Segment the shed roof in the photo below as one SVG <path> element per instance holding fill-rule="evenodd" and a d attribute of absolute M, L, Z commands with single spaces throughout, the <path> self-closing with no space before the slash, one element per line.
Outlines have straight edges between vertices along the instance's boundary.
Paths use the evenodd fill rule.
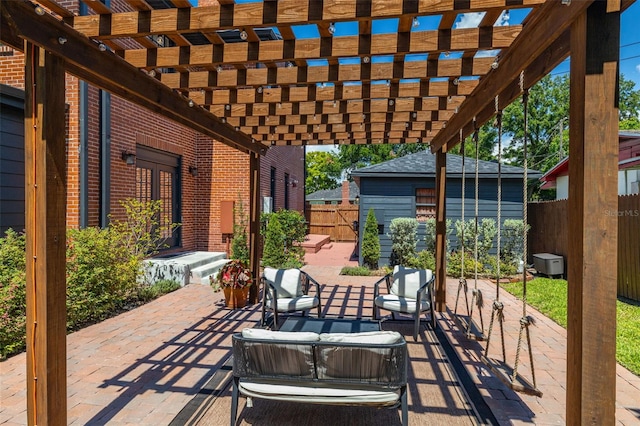
<path fill-rule="evenodd" d="M 435 177 L 436 161 L 435 155 L 427 150 L 397 158 L 381 163 L 354 170 L 351 176 L 358 177 Z M 447 154 L 447 177 L 462 177 L 462 156 Z M 478 171 L 482 178 L 496 178 L 498 174 L 498 162 L 479 160 Z M 503 164 L 501 172 L 504 178 L 522 178 L 524 172 L 523 168 Z M 475 159 L 467 157 L 465 161 L 465 173 L 468 178 L 472 178 L 475 171 Z M 542 174 L 536 170 L 528 170 L 528 177 L 533 178 L 539 178 Z"/>

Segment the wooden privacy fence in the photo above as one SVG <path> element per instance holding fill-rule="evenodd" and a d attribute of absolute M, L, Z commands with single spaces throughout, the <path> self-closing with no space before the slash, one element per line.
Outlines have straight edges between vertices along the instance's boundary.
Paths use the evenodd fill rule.
<path fill-rule="evenodd" d="M 357 233 L 353 228 L 353 222 L 358 220 L 358 211 L 359 209 L 357 205 L 310 205 L 307 209 L 307 220 L 309 224 L 309 234 L 329 235 L 332 241 L 353 242 L 357 241 Z"/>
<path fill-rule="evenodd" d="M 630 195 L 620 196 L 618 200 L 618 211 L 605 211 L 601 214 L 618 217 L 618 269 L 617 295 L 640 302 L 640 194 Z M 571 255 L 568 251 L 567 199 L 549 202 L 529 203 L 529 222 L 531 229 L 529 236 L 529 255 L 546 252 L 561 255 L 566 259 Z M 567 264 L 565 260 L 565 271 Z M 528 261 L 531 262 L 531 256 Z"/>

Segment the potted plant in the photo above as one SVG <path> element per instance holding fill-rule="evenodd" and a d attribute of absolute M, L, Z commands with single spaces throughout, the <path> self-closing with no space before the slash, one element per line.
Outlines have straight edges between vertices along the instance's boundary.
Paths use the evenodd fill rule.
<path fill-rule="evenodd" d="M 234 259 L 225 264 L 218 273 L 217 282 L 218 286 L 222 289 L 225 296 L 225 302 L 227 307 L 232 308 L 243 308 L 247 303 L 249 287 L 253 284 L 253 278 L 251 270 L 247 267 L 245 263 L 240 260 Z"/>

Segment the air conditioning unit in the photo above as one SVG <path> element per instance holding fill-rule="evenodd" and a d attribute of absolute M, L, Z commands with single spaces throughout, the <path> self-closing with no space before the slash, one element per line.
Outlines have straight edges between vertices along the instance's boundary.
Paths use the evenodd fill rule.
<path fill-rule="evenodd" d="M 273 201 L 272 197 L 263 197 L 263 206 L 262 211 L 265 213 L 272 213 L 273 209 Z"/>

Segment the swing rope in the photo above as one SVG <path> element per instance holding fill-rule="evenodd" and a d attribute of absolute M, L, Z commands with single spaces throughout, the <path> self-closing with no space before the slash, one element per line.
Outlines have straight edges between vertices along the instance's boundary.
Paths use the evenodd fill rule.
<path fill-rule="evenodd" d="M 484 303 L 482 293 L 478 286 L 478 265 L 479 261 L 478 244 L 479 214 L 479 130 L 476 124 L 476 119 L 474 116 L 474 127 L 473 140 L 475 144 L 475 195 L 474 218 L 474 237 L 475 241 L 474 250 L 474 288 L 472 291 L 472 298 L 471 309 L 469 315 L 469 322 L 473 322 L 473 317 L 474 307 L 477 306 L 480 320 L 480 327 L 479 334 L 475 336 L 477 340 L 482 340 L 485 338 L 484 333 L 484 322 L 482 312 L 482 308 Z M 469 338 L 469 332 L 467 336 Z"/>
<path fill-rule="evenodd" d="M 500 294 L 501 264 L 500 265 L 501 233 L 501 213 L 502 189 L 501 185 L 502 139 L 502 112 L 499 108 L 499 97 L 495 96 L 495 102 L 496 122 L 498 130 L 498 160 L 497 164 L 498 168 L 497 185 L 497 249 L 496 278 L 496 296 L 492 306 L 492 312 L 487 339 L 487 343 L 484 356 L 487 358 L 490 345 L 494 322 L 497 318 L 500 330 L 503 363 L 506 361 L 506 353 L 504 337 L 504 326 L 503 328 L 504 315 L 503 311 L 504 307 L 503 303 L 499 300 Z"/>
<path fill-rule="evenodd" d="M 542 392 L 537 389 L 535 376 L 534 363 L 529 326 L 534 323 L 533 318 L 527 315 L 527 297 L 526 293 L 527 277 L 526 266 L 523 266 L 523 287 L 522 316 L 520 320 L 520 327 L 516 351 L 514 366 L 511 372 L 506 364 L 503 324 L 504 319 L 503 304 L 499 302 L 500 288 L 500 226 L 498 228 L 498 249 L 496 295 L 487 344 L 483 360 L 511 389 L 537 396 L 542 396 Z M 520 88 L 522 92 L 524 123 L 523 152 L 524 156 L 523 191 L 523 265 L 526 265 L 527 254 L 528 190 L 527 184 L 528 176 L 528 161 L 527 157 L 528 133 L 528 91 L 524 87 L 524 70 L 520 75 Z M 503 364 L 502 369 L 507 371 L 507 374 L 497 368 L 494 362 L 487 357 L 489 349 L 491 332 L 495 316 L 499 319 L 502 340 Z M 518 375 L 519 362 L 525 333 L 527 341 L 531 371 L 532 383 L 528 382 L 524 377 Z M 501 184 L 501 143 L 502 129 L 501 114 L 498 110 L 498 100 L 496 96 L 496 108 L 498 131 L 498 224 L 500 225 L 501 192 L 500 188 Z"/>
<path fill-rule="evenodd" d="M 463 136 L 462 128 L 459 133 L 462 158 L 462 179 L 461 190 L 462 194 L 461 201 L 461 216 L 463 225 L 461 235 L 461 245 L 462 249 L 461 256 L 461 272 L 458 285 L 456 301 L 454 308 L 454 317 L 458 318 L 457 311 L 461 292 L 463 291 L 465 302 L 467 315 L 470 319 L 470 311 L 468 297 L 468 287 L 464 272 L 464 263 L 465 241 L 464 235 L 465 207 L 465 140 Z M 469 335 L 470 321 L 467 321 L 466 325 L 463 326 L 465 334 Z"/>

